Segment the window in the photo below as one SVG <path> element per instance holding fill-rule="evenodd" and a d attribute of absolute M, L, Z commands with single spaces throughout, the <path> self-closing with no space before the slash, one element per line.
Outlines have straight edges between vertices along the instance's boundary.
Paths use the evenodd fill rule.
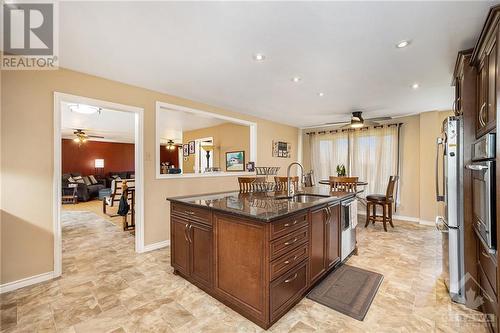
<path fill-rule="evenodd" d="M 388 126 L 351 131 L 339 131 L 335 133 L 313 134 L 310 139 L 311 149 L 311 160 L 313 169 L 317 179 L 326 179 L 330 176 L 336 175 L 336 167 L 341 164 L 345 165 L 348 175 L 358 177 L 360 181 L 365 181 L 369 183 L 365 188 L 365 194 L 380 193 L 385 193 L 388 180 L 391 175 L 396 175 L 398 171 L 398 126 Z"/>

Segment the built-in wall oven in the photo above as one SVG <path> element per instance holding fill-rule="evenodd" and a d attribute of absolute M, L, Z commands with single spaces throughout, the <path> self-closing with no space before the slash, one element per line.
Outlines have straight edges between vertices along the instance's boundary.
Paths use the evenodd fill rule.
<path fill-rule="evenodd" d="M 497 244 L 496 235 L 496 215 L 495 172 L 495 134 L 491 133 L 485 135 L 474 143 L 472 149 L 472 163 L 465 166 L 472 171 L 473 217 L 473 226 L 480 239 L 490 253 L 496 253 Z"/>

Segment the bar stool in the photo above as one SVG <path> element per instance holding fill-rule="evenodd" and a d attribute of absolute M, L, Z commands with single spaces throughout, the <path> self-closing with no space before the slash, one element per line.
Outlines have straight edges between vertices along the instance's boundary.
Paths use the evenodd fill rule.
<path fill-rule="evenodd" d="M 374 225 L 375 221 L 382 221 L 384 229 L 387 233 L 387 228 L 386 224 L 388 221 L 392 228 L 394 228 L 392 217 L 392 208 L 394 200 L 394 192 L 395 186 L 399 178 L 398 176 L 390 176 L 389 181 L 385 195 L 381 194 L 374 194 L 366 196 L 367 204 L 366 219 L 365 228 L 368 227 L 370 220 Z M 383 212 L 383 216 L 376 215 L 376 206 L 378 205 L 382 206 Z M 373 214 L 369 214 L 371 210 Z"/>

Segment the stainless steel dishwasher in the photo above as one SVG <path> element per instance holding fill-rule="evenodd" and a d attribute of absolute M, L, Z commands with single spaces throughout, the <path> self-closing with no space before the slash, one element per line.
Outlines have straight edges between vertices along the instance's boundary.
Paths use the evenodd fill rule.
<path fill-rule="evenodd" d="M 357 215 L 357 199 L 353 198 L 342 202 L 341 207 L 341 261 L 345 260 L 354 250 L 356 246 L 356 237 Z"/>

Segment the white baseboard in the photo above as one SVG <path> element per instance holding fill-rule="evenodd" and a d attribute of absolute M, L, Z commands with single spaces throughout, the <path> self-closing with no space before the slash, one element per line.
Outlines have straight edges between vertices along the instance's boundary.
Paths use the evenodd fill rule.
<path fill-rule="evenodd" d="M 169 246 L 170 246 L 170 240 L 167 240 L 163 241 L 147 245 L 144 246 L 143 252 L 146 252 L 155 250 Z"/>
<path fill-rule="evenodd" d="M 0 285 L 0 294 L 6 293 L 12 291 L 28 286 L 36 284 L 53 279 L 54 277 L 54 272 L 48 272 L 33 276 L 10 282 Z"/>
<path fill-rule="evenodd" d="M 434 221 L 420 220 L 419 219 L 419 223 L 423 225 L 434 226 L 435 226 L 435 222 Z"/>
<path fill-rule="evenodd" d="M 396 220 L 411 222 L 418 223 L 422 225 L 433 226 L 435 225 L 435 222 L 431 221 L 424 220 L 416 217 L 412 217 L 399 215 L 393 215 L 393 219 Z M 362 211 L 363 212 L 358 212 L 358 215 L 366 216 L 366 212 Z"/>

